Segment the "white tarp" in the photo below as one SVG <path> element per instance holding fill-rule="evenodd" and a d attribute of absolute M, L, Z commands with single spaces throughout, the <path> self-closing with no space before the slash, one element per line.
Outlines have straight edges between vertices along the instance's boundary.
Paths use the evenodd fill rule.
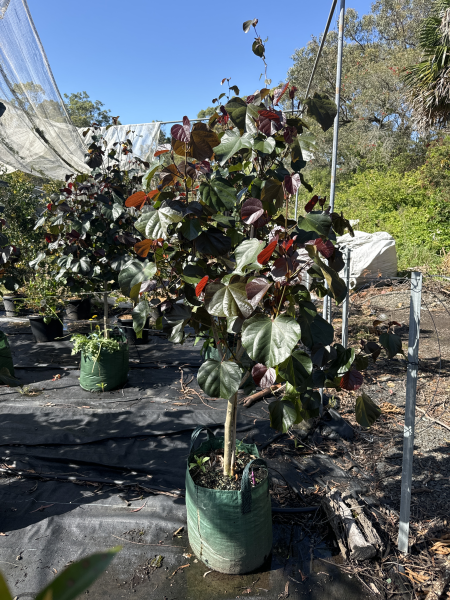
<path fill-rule="evenodd" d="M 391 235 L 385 232 L 378 232 L 371 234 L 356 230 L 354 238 L 350 234 L 346 234 L 337 238 L 337 243 L 340 249 L 350 248 L 351 252 L 350 263 L 350 287 L 352 288 L 373 279 L 395 277 L 397 274 L 397 256 L 395 240 Z M 340 272 L 342 278 L 345 272 Z"/>
<path fill-rule="evenodd" d="M 19 170 L 56 179 L 63 179 L 67 173 L 91 172 L 85 163 L 86 145 L 80 133 L 70 120 L 55 81 L 43 47 L 33 22 L 26 0 L 0 0 L 0 101 L 7 107 L 0 119 L 0 172 Z M 114 126 L 104 132 L 108 142 L 125 141 L 128 136 L 133 142 L 133 153 L 143 160 L 151 161 L 159 136 L 159 122 L 148 124 Z M 121 167 L 130 164 L 131 155 L 126 156 L 122 151 L 120 155 Z"/>

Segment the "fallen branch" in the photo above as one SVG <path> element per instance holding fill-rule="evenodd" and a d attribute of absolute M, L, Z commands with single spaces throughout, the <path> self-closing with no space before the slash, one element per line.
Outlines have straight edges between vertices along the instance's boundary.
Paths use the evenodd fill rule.
<path fill-rule="evenodd" d="M 267 396 L 271 396 L 276 392 L 284 391 L 286 386 L 285 384 L 281 385 L 282 384 L 277 384 L 245 398 L 241 402 L 245 407 L 249 407 L 258 401 Z"/>
<path fill-rule="evenodd" d="M 427 415 L 425 410 L 422 409 L 418 407 L 416 407 L 417 410 L 425 415 L 424 418 L 430 421 L 434 422 L 439 425 L 445 428 L 450 431 L 450 425 L 446 424 L 439 420 L 433 418 Z"/>

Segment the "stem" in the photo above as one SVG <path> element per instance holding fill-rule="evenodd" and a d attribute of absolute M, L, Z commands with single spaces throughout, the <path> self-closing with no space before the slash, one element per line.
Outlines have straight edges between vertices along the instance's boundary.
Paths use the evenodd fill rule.
<path fill-rule="evenodd" d="M 216 345 L 221 357 L 222 360 L 223 358 L 223 353 L 222 348 L 220 344 L 220 341 L 216 323 L 213 316 L 212 318 L 211 316 L 211 327 Z"/>
<path fill-rule="evenodd" d="M 237 392 L 228 400 L 227 411 L 225 426 L 224 453 L 224 475 L 228 476 L 232 476 L 234 473 L 236 438 L 237 410 Z"/>

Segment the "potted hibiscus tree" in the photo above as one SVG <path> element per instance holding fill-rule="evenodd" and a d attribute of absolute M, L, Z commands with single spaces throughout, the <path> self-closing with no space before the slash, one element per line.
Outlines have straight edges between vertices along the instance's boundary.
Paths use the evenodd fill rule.
<path fill-rule="evenodd" d="M 355 356 L 355 350 L 335 343 L 333 326 L 323 319 L 310 295 L 331 296 L 338 305 L 346 296 L 346 286 L 337 273 L 343 266 L 342 254 L 335 246 L 336 235 L 351 230 L 349 221 L 341 214 L 329 210 L 325 200 L 314 195 L 297 221 L 291 218 L 290 203 L 301 184 L 311 191 L 303 176 L 302 135 L 308 123 L 294 113 L 286 114 L 280 108 L 280 101 L 295 92 L 287 85 L 271 90 L 266 88 L 242 99 L 236 86 L 229 89 L 234 92 L 207 123 L 190 124 L 188 117 L 171 129 L 172 144 L 164 150 L 170 157 L 169 163 L 152 173 L 153 189 L 134 193 L 126 202 L 136 208 L 135 228 L 142 238 L 134 247 L 137 255 L 147 261 L 144 274 L 142 264 L 137 258 L 122 269 L 118 278 L 123 292 L 136 299 L 149 279 L 158 282 L 164 276 L 170 280 L 161 293 L 159 326 L 169 331 L 172 342 L 183 343 L 187 324 L 204 340 L 205 359 L 198 372 L 198 383 L 208 396 L 227 400 L 223 439 L 208 433 L 208 441 L 189 453 L 186 481 L 189 542 L 197 556 L 213 569 L 227 573 L 241 573 L 253 570 L 262 564 L 271 552 L 271 514 L 267 472 L 255 446 L 236 441 L 237 395 L 240 388 L 269 387 L 278 383 L 285 385 L 285 395 L 269 405 L 271 424 L 277 431 L 287 431 L 292 425 L 319 414 L 322 388 L 357 390 L 364 380 L 361 370 L 367 367 L 370 353 L 380 351 L 374 345 Z M 303 102 L 305 119 L 316 119 L 325 131 L 333 122 L 337 106 L 324 95 L 317 94 Z M 363 393 L 356 399 L 356 418 L 367 427 L 379 416 L 379 408 Z M 134 312 L 135 329 L 142 327 L 152 307 L 144 300 Z M 264 44 L 257 34 L 252 50 L 264 59 Z M 192 443 L 201 431 L 201 427 L 194 432 Z M 257 21 L 244 24 L 248 28 Z"/>

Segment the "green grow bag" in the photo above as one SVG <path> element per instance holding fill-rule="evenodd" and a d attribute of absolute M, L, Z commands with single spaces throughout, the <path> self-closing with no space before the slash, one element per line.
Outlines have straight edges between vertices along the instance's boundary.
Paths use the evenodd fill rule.
<path fill-rule="evenodd" d="M 10 376 L 13 377 L 15 376 L 12 357 L 8 339 L 6 335 L 3 331 L 0 331 L 0 369 L 4 368 L 8 369 Z"/>
<path fill-rule="evenodd" d="M 216 437 L 207 427 L 198 426 L 192 435 L 186 477 L 186 501 L 188 534 L 191 547 L 196 556 L 213 570 L 228 574 L 241 574 L 253 571 L 262 565 L 270 555 L 272 547 L 272 519 L 268 477 L 253 488 L 249 476 L 251 466 L 267 465 L 260 457 L 252 461 L 246 466 L 243 473 L 241 490 L 214 490 L 195 485 L 189 471 L 189 465 L 195 454 L 201 454 L 223 447 L 223 438 Z M 256 446 L 237 441 L 237 451 L 246 451 L 252 455 L 259 456 Z M 207 430 L 208 440 L 199 446 L 197 450 L 193 450 L 194 443 L 202 430 Z"/>
<path fill-rule="evenodd" d="M 125 335 L 121 332 L 112 335 L 122 343 L 120 349 L 114 352 L 109 352 L 102 350 L 97 360 L 81 352 L 80 379 L 80 386 L 87 391 L 95 392 L 110 391 L 124 385 L 128 378 L 129 362 L 129 350 Z"/>

